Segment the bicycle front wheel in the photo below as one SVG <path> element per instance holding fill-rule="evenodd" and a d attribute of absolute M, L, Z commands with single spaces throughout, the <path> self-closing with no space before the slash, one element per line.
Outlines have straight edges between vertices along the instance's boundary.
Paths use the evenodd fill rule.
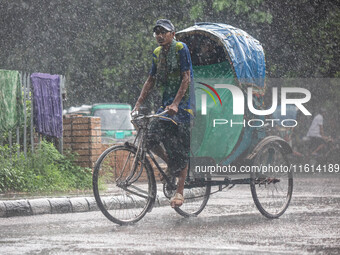
<path fill-rule="evenodd" d="M 265 145 L 262 149 L 255 157 L 253 166 L 257 166 L 258 170 L 251 173 L 251 182 L 250 186 L 253 199 L 259 211 L 267 218 L 278 218 L 285 212 L 291 200 L 293 189 L 293 178 L 292 173 L 289 168 L 290 166 L 287 158 L 283 151 L 282 147 L 276 142 L 272 142 Z"/>
<path fill-rule="evenodd" d="M 134 223 L 140 220 L 151 208 L 155 200 L 156 192 L 155 178 L 150 165 L 147 160 L 143 164 L 140 157 L 136 157 L 136 148 L 131 146 L 123 146 L 114 146 L 104 151 L 97 161 L 93 173 L 93 188 L 94 194 L 98 207 L 107 218 L 113 222 L 121 225 Z"/>

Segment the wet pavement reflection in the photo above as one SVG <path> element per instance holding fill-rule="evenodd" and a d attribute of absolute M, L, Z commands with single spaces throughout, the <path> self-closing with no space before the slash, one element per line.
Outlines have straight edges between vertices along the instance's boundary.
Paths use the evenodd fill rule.
<path fill-rule="evenodd" d="M 316 178 L 304 178 L 295 179 L 293 197 L 290 205 L 285 214 L 278 219 L 270 220 L 261 215 L 256 209 L 248 186 L 237 186 L 229 191 L 217 193 L 211 197 L 206 208 L 197 218 L 183 218 L 169 207 L 155 208 L 136 224 L 129 226 L 119 226 L 110 222 L 99 212 L 34 216 L 28 217 L 4 218 L 0 219 L 0 244 L 1 254 L 145 254 L 284 254 L 340 254 L 340 191 L 339 178 L 326 177 Z"/>

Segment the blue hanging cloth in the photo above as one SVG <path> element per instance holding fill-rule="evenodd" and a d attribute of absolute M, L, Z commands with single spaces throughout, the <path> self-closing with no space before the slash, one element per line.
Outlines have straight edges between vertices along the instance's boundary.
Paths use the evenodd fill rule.
<path fill-rule="evenodd" d="M 39 73 L 34 73 L 31 75 L 31 79 L 33 90 L 33 105 L 34 125 L 37 132 L 45 135 L 58 138 L 62 137 L 62 108 L 60 94 L 60 79 L 59 75 L 54 75 Z"/>

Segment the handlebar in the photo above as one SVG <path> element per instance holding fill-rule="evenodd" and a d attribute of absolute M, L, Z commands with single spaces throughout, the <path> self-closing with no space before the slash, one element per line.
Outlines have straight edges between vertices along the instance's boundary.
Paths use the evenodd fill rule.
<path fill-rule="evenodd" d="M 139 114 L 139 112 L 137 111 L 135 111 L 131 114 L 132 118 L 136 119 L 137 118 L 149 118 L 161 116 L 167 113 L 169 111 L 167 110 L 164 111 L 158 114 L 154 114 L 148 115 Z"/>
<path fill-rule="evenodd" d="M 167 117 L 162 116 L 165 115 L 168 111 L 169 110 L 165 110 L 162 112 L 157 114 L 145 115 L 139 115 L 137 111 L 135 115 L 134 113 L 132 116 L 133 120 L 143 119 L 146 118 L 151 119 L 149 118 L 160 117 L 171 121 L 175 124 L 178 125 L 178 123 L 172 119 Z"/>
<path fill-rule="evenodd" d="M 146 117 L 151 117 L 149 118 L 154 117 L 159 117 L 165 115 L 168 111 L 169 110 L 164 110 L 164 111 L 158 114 L 149 115 Z"/>

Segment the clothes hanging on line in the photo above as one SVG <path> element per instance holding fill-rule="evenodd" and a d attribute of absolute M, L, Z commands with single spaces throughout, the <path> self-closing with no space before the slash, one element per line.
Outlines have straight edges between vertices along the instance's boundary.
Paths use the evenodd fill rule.
<path fill-rule="evenodd" d="M 37 132 L 45 135 L 58 138 L 62 137 L 62 105 L 60 95 L 60 79 L 59 75 L 54 75 L 39 73 L 34 73 L 31 75 L 31 79 L 33 91 L 33 103 L 34 125 Z"/>
<path fill-rule="evenodd" d="M 0 70 L 0 131 L 8 131 L 21 124 L 24 118 L 23 107 L 23 102 L 22 89 L 20 75 L 18 71 L 6 70 Z"/>

